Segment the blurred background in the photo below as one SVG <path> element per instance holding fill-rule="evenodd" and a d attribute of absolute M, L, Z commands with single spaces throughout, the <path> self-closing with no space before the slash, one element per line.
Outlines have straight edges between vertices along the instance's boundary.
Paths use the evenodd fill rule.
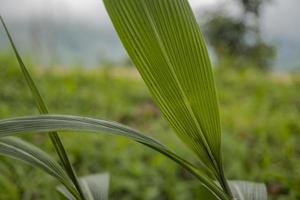
<path fill-rule="evenodd" d="M 102 1 L 96 0 L 77 1 L 67 0 L 23 0 L 21 4 L 16 0 L 0 0 L 0 11 L 7 22 L 22 52 L 30 57 L 34 63 L 50 66 L 57 65 L 81 64 L 87 66 L 93 66 L 107 62 L 112 62 L 116 63 L 127 62 L 128 58 L 118 39 L 106 12 Z M 266 63 L 276 69 L 287 70 L 299 68 L 300 40 L 300 26 L 296 25 L 300 15 L 298 11 L 300 2 L 296 0 L 189 0 L 198 18 L 200 24 L 206 28 L 207 39 L 211 44 L 216 54 L 237 54 L 252 54 L 248 56 L 265 57 L 259 58 L 262 65 Z M 5 51 L 9 46 L 3 34 L 1 34 L 1 50 Z"/>
<path fill-rule="evenodd" d="M 300 199 L 300 92 L 300 37 L 299 33 L 300 1 L 296 0 L 189 0 L 209 47 L 209 52 L 215 67 L 216 81 L 220 103 L 223 133 L 223 151 L 227 177 L 231 179 L 242 179 L 266 183 L 271 199 L 277 200 Z M 82 115 L 113 120 L 132 126 L 162 141 L 196 164 L 196 158 L 176 137 L 162 118 L 159 111 L 153 103 L 147 90 L 136 70 L 132 65 L 117 36 L 108 17 L 102 2 L 98 0 L 22 0 L 0 0 L 0 11 L 15 40 L 16 44 L 32 73 L 52 113 Z M 66 133 L 62 135 L 64 143 L 77 170 L 80 175 L 108 171 L 111 175 L 111 199 L 179 200 L 186 199 L 208 199 L 206 192 L 192 176 L 164 157 L 139 145 L 118 137 L 87 135 Z M 22 77 L 2 26 L 0 32 L 0 118 L 39 114 Z M 0 157 L 0 199 L 11 200 L 48 199 L 59 198 L 55 192 L 56 181 L 39 171 L 12 160 Z M 53 152 L 53 148 L 45 135 L 25 135 L 24 138 L 36 144 L 49 152 Z"/>

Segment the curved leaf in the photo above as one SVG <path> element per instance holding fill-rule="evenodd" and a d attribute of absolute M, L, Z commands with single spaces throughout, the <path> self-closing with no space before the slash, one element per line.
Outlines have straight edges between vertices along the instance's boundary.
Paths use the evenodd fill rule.
<path fill-rule="evenodd" d="M 228 198 L 226 194 L 209 178 L 204 173 L 200 171 L 194 166 L 187 161 L 181 158 L 162 144 L 158 142 L 153 139 L 142 134 L 137 131 L 125 126 L 118 123 L 90 118 L 74 116 L 54 115 L 40 115 L 42 116 L 26 117 L 16 118 L 14 119 L 0 120 L 0 137 L 12 135 L 19 133 L 24 133 L 28 132 L 37 133 L 43 133 L 51 131 L 82 131 L 100 133 L 109 133 L 124 136 L 148 146 L 153 149 L 165 155 L 182 166 L 193 174 L 199 179 L 201 183 L 222 200 L 227 200 Z"/>
<path fill-rule="evenodd" d="M 7 138 L 0 138 L 0 154 L 14 158 L 22 161 L 33 166 L 38 168 L 42 170 L 48 174 L 56 178 L 78 199 L 79 195 L 75 189 L 68 176 L 60 165 L 46 153 L 38 148 L 18 138 L 9 137 Z"/>

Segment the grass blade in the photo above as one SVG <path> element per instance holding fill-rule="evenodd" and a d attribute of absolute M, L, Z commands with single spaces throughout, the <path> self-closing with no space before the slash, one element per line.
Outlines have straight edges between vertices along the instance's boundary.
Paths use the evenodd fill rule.
<path fill-rule="evenodd" d="M 0 16 L 0 20 L 5 30 L 18 62 L 27 84 L 34 98 L 40 114 L 48 114 L 48 110 L 40 93 L 35 84 L 20 55 L 9 32 L 7 27 L 1 15 Z M 57 132 L 51 132 L 50 131 L 49 136 L 58 155 L 62 164 L 64 167 L 67 173 L 73 182 L 79 193 L 81 194 L 82 198 L 84 198 L 78 180 L 77 176 L 69 160 L 69 159 Z"/>
<path fill-rule="evenodd" d="M 181 158 L 165 146 L 159 142 L 136 131 L 126 126 L 113 122 L 83 117 L 76 116 L 58 115 L 40 115 L 42 116 L 26 117 L 16 118 L 14 119 L 0 120 L 0 137 L 8 136 L 13 135 L 20 133 L 26 133 L 30 132 L 35 133 L 46 133 L 50 131 L 79 131 L 99 133 L 108 133 L 123 136 L 136 141 L 145 145 L 163 154 L 182 166 L 183 167 L 197 177 L 202 184 L 220 199 L 225 200 L 229 199 L 227 195 L 222 191 L 220 187 L 215 184 L 213 180 L 208 177 L 201 171 L 187 161 Z"/>
<path fill-rule="evenodd" d="M 6 156 L 12 157 L 12 158 L 20 160 L 35 167 L 40 169 L 59 180 L 76 199 L 79 199 L 79 194 L 74 187 L 73 184 L 68 176 L 61 166 L 53 159 L 46 153 L 38 148 L 20 139 L 12 137 L 5 138 L 0 138 L 0 154 Z"/>

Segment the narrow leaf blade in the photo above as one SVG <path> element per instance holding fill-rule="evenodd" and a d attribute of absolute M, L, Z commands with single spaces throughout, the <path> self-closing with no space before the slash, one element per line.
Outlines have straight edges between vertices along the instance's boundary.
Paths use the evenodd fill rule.
<path fill-rule="evenodd" d="M 143 144 L 163 154 L 174 161 L 179 164 L 198 178 L 201 183 L 213 193 L 221 199 L 226 200 L 228 199 L 226 194 L 206 175 L 196 167 L 187 161 L 183 159 L 178 156 L 164 145 L 157 141 L 140 133 L 137 131 L 128 127 L 115 122 L 101 120 L 90 118 L 76 116 L 58 115 L 40 115 L 42 116 L 26 117 L 16 118 L 14 119 L 0 120 L 0 137 L 15 135 L 19 133 L 26 133 L 30 132 L 35 133 L 45 133 L 51 131 L 79 131 L 99 133 L 108 133 L 116 135 L 120 135 Z"/>
<path fill-rule="evenodd" d="M 5 138 L 0 138 L 0 155 L 8 156 L 15 159 L 20 160 L 32 166 L 40 169 L 59 180 L 74 196 L 78 198 L 78 194 L 75 189 L 71 181 L 68 176 L 60 165 L 45 152 L 31 144 L 24 141 L 20 139 L 12 137 Z"/>
<path fill-rule="evenodd" d="M 46 105 L 37 87 L 32 78 L 21 57 L 18 51 L 11 35 L 1 15 L 0 16 L 0 20 L 4 28 L 6 33 L 14 52 L 18 62 L 23 75 L 36 103 L 36 105 L 38 109 L 41 114 L 48 114 L 48 110 Z M 61 140 L 57 132 L 49 132 L 49 136 L 58 155 L 67 173 L 73 182 L 75 186 L 81 195 L 82 195 L 81 189 L 78 182 L 76 173 L 75 172 L 70 162 Z"/>

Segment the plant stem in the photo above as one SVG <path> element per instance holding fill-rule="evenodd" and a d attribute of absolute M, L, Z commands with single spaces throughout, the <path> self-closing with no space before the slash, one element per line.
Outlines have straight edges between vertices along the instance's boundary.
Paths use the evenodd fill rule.
<path fill-rule="evenodd" d="M 219 174 L 218 181 L 226 194 L 232 199 L 233 199 L 233 196 L 227 180 L 225 176 L 223 165 L 221 162 L 219 169 Z"/>
<path fill-rule="evenodd" d="M 77 176 L 76 173 L 71 164 L 68 157 L 63 145 L 62 141 L 61 141 L 57 132 L 51 132 L 50 131 L 49 136 L 56 151 L 59 157 L 62 164 L 68 175 L 72 181 L 79 194 L 81 198 L 81 199 L 85 200 L 85 197 L 82 190 Z M 43 114 L 48 114 L 46 113 L 40 113 Z"/>

